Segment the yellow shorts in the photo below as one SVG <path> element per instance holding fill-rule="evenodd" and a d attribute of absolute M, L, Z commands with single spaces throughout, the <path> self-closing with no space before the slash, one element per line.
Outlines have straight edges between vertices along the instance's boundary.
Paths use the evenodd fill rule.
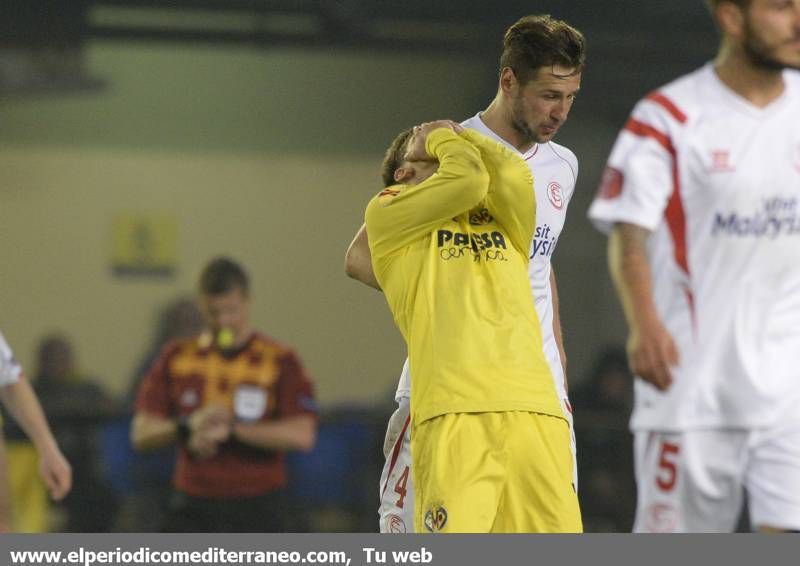
<path fill-rule="evenodd" d="M 470 533 L 498 532 L 503 533 L 539 533 L 582 532 L 581 516 L 576 492 L 572 482 L 573 467 L 568 424 L 565 420 L 543 414 L 519 412 L 464 413 L 447 414 L 419 423 L 412 428 L 411 446 L 413 478 L 415 490 L 415 532 Z"/>

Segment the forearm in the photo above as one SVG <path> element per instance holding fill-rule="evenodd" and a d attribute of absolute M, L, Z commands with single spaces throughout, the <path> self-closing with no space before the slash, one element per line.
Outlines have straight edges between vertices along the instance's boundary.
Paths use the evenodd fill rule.
<path fill-rule="evenodd" d="M 520 252 L 527 255 L 535 228 L 535 203 L 533 178 L 527 165 L 519 157 L 497 142 L 471 130 L 465 130 L 461 135 L 471 142 L 479 150 L 486 168 L 491 174 L 492 179 L 489 185 L 485 202 L 489 212 L 499 225 L 504 229 L 514 245 Z M 545 189 L 541 187 L 535 186 L 536 191 Z"/>
<path fill-rule="evenodd" d="M 554 269 L 551 268 L 550 277 L 550 282 L 553 313 L 553 331 L 556 343 L 559 351 L 559 355 L 564 375 L 564 386 L 566 391 L 568 391 L 567 364 L 567 359 L 563 341 L 563 337 L 560 316 L 560 305 Z"/>
<path fill-rule="evenodd" d="M 25 379 L 21 379 L 17 382 L 0 388 L 0 400 L 34 445 L 39 452 L 57 449 L 57 445 L 40 404 L 29 382 Z"/>
<path fill-rule="evenodd" d="M 245 444 L 266 450 L 291 451 L 289 450 L 310 451 L 315 444 L 317 430 L 316 419 L 310 415 L 299 415 L 273 421 L 254 423 L 235 423 L 233 427 L 233 436 L 239 441 Z"/>
<path fill-rule="evenodd" d="M 649 235 L 649 230 L 630 224 L 621 223 L 615 225 L 609 238 L 608 257 L 610 272 L 625 315 L 626 320 L 630 329 L 636 329 L 649 322 L 659 319 L 652 292 L 652 274 L 646 250 L 646 242 Z"/>
<path fill-rule="evenodd" d="M 177 440 L 178 420 L 157 416 L 151 413 L 137 412 L 134 417 L 131 428 L 131 441 L 135 449 L 139 451 L 153 451 L 176 443 Z"/>
<path fill-rule="evenodd" d="M 345 271 L 348 276 L 380 291 L 381 289 L 373 270 L 366 228 L 363 224 L 347 249 L 345 260 Z"/>

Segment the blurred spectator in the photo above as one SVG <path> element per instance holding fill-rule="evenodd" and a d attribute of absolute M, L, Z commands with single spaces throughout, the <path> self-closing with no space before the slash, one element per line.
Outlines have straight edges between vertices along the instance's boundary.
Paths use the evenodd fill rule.
<path fill-rule="evenodd" d="M 621 346 L 607 346 L 601 352 L 588 380 L 582 383 L 570 396 L 574 407 L 579 407 L 591 410 L 599 410 L 629 413 L 632 407 L 632 379 L 628 364 L 625 349 Z"/>
<path fill-rule="evenodd" d="M 630 532 L 635 508 L 635 487 L 632 471 L 631 437 L 626 423 L 632 406 L 632 381 L 624 347 L 610 346 L 602 351 L 588 379 L 571 393 L 576 431 L 579 480 L 579 493 L 586 532 Z"/>
<path fill-rule="evenodd" d="M 124 530 L 139 532 L 152 532 L 159 529 L 164 520 L 164 502 L 168 500 L 172 490 L 172 478 L 175 460 L 174 446 L 170 445 L 160 450 L 144 454 L 134 453 L 128 454 L 131 490 L 124 504 L 120 527 Z M 169 342 L 195 338 L 202 332 L 204 325 L 202 313 L 194 300 L 188 297 L 179 297 L 169 302 L 160 310 L 153 338 L 148 350 L 136 367 L 131 380 L 126 404 L 132 412 L 141 382 L 164 348 Z M 126 426 L 126 438 L 128 434 Z"/>
<path fill-rule="evenodd" d="M 132 377 L 127 398 L 131 407 L 135 401 L 141 381 L 160 354 L 165 345 L 172 341 L 196 337 L 203 331 L 204 322 L 202 313 L 194 300 L 188 297 L 180 297 L 168 303 L 160 312 L 157 323 L 156 331 L 149 349 L 137 367 Z"/>
<path fill-rule="evenodd" d="M 200 338 L 179 340 L 168 344 L 150 369 L 140 387 L 131 433 L 134 445 L 140 450 L 153 450 L 178 443 L 178 453 L 172 494 L 163 531 L 168 532 L 279 532 L 285 529 L 284 489 L 287 482 L 285 452 L 292 450 L 310 451 L 316 440 L 317 419 L 312 386 L 298 358 L 291 349 L 255 331 L 249 323 L 250 300 L 248 277 L 240 265 L 226 258 L 217 258 L 209 263 L 202 272 L 199 284 L 201 302 L 208 327 Z"/>
<path fill-rule="evenodd" d="M 107 532 L 113 524 L 118 502 L 107 481 L 100 446 L 100 431 L 104 423 L 118 414 L 118 406 L 95 381 L 85 377 L 78 371 L 73 348 L 69 339 L 63 334 L 52 334 L 41 340 L 38 351 L 38 370 L 34 386 L 45 411 L 53 421 L 58 423 L 55 434 L 65 454 L 73 466 L 74 481 L 72 492 L 62 501 L 63 508 L 66 512 L 66 522 L 63 532 Z"/>

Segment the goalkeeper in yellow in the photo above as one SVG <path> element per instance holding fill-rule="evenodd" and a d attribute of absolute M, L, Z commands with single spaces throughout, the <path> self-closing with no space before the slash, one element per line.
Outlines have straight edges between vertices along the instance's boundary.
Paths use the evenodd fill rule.
<path fill-rule="evenodd" d="M 411 413 L 416 532 L 580 532 L 582 528 L 577 496 L 573 487 L 569 429 L 561 409 L 543 351 L 539 324 L 528 280 L 528 254 L 535 224 L 535 203 L 530 170 L 522 158 L 500 144 L 447 120 L 424 124 L 397 136 L 383 162 L 384 190 L 370 201 L 366 211 L 366 224 L 374 270 L 396 322 L 407 343 L 412 382 Z"/>

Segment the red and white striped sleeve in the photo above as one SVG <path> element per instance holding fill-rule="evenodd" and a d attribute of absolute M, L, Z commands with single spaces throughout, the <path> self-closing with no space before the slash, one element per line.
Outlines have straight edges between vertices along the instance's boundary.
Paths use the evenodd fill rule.
<path fill-rule="evenodd" d="M 22 369 L 20 365 L 16 360 L 10 347 L 1 332 L 0 335 L 0 386 L 5 386 L 18 382 L 22 375 Z"/>
<path fill-rule="evenodd" d="M 675 141 L 679 138 L 687 120 L 686 115 L 667 95 L 655 91 L 639 102 L 621 131 L 614 145 L 595 198 L 589 210 L 589 217 L 600 230 L 608 232 L 615 223 L 621 222 L 634 224 L 653 231 L 664 218 L 672 200 L 678 197 L 680 188 L 679 157 Z"/>

